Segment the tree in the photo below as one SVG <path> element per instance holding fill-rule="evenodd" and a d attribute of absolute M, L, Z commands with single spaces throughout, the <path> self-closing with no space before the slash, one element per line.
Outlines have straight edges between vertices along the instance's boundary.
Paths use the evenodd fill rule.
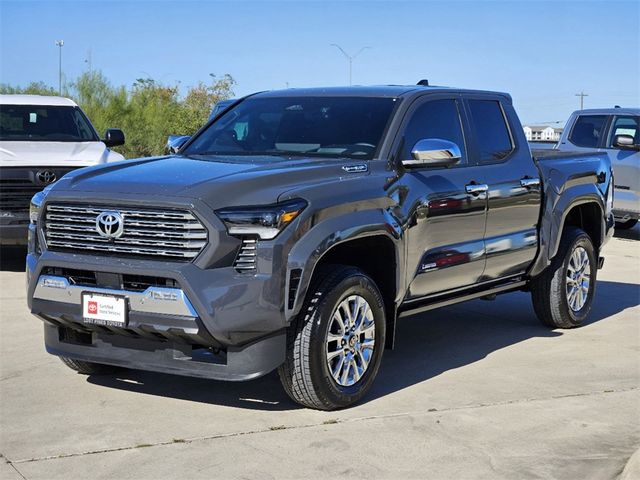
<path fill-rule="evenodd" d="M 32 82 L 25 87 L 21 87 L 17 86 L 15 87 L 5 84 L 0 84 L 0 94 L 21 94 L 44 95 L 57 95 L 57 90 L 52 87 L 48 86 L 42 81 Z"/>
<path fill-rule="evenodd" d="M 114 87 L 102 73 L 94 70 L 84 73 L 70 84 L 65 95 L 73 99 L 87 115 L 101 136 L 107 128 L 120 128 L 125 132 L 126 140 L 125 145 L 114 148 L 128 158 L 158 155 L 163 153 L 167 137 L 171 134 L 180 134 L 191 135 L 204 125 L 214 104 L 233 95 L 233 88 L 236 83 L 232 76 L 226 74 L 219 78 L 212 74 L 210 84 L 199 82 L 196 86 L 188 88 L 183 98 L 180 94 L 179 84 L 170 86 L 162 84 L 150 78 L 139 78 L 129 90 L 124 86 Z M 0 93 L 56 95 L 56 90 L 42 82 L 33 82 L 26 87 L 0 85 Z"/>

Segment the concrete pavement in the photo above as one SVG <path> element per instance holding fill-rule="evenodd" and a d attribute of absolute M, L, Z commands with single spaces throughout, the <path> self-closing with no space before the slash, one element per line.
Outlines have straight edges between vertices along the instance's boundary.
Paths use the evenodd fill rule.
<path fill-rule="evenodd" d="M 386 352 L 375 387 L 360 405 L 341 412 L 318 412 L 300 408 L 287 399 L 274 374 L 249 383 L 227 383 L 133 371 L 103 377 L 78 375 L 44 352 L 41 324 L 26 311 L 23 272 L 19 251 L 2 251 L 0 282 L 0 478 L 293 478 L 342 477 L 365 478 L 531 478 L 596 479 L 617 478 L 640 443 L 640 229 L 636 227 L 607 245 L 605 268 L 600 271 L 596 302 L 588 325 L 571 331 L 549 330 L 537 322 L 527 293 L 508 294 L 490 302 L 480 300 L 408 318 L 400 323 L 396 351 Z M 624 473 L 630 479 L 640 475 L 632 464 Z"/>

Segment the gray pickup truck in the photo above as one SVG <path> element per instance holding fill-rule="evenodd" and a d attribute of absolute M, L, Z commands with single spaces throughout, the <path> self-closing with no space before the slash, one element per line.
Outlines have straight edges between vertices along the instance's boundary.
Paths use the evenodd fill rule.
<path fill-rule="evenodd" d="M 539 320 L 553 328 L 572 328 L 584 322 L 591 308 L 603 247 L 612 233 L 612 171 L 607 154 L 531 153 L 508 94 L 417 85 L 284 90 L 248 95 L 196 133 L 174 155 L 126 161 L 74 171 L 32 199 L 28 260 L 28 303 L 32 313 L 44 321 L 46 350 L 80 373 L 97 374 L 123 367 L 233 381 L 255 379 L 276 369 L 289 397 L 307 407 L 329 410 L 353 405 L 368 391 L 377 374 L 385 348 L 392 348 L 398 318 L 467 300 L 521 290 L 530 291 Z"/>
<path fill-rule="evenodd" d="M 573 113 L 567 122 L 562 135 L 555 148 L 561 151 L 584 152 L 603 152 L 609 156 L 614 174 L 614 198 L 613 211 L 616 223 L 616 229 L 629 229 L 636 225 L 640 216 L 640 108 L 615 108 L 580 110 Z"/>

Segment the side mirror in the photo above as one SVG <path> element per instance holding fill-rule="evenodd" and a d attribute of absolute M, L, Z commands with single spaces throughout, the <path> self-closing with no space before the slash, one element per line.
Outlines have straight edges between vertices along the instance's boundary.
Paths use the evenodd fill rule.
<path fill-rule="evenodd" d="M 621 134 L 614 137 L 613 146 L 624 149 L 631 149 L 639 147 L 635 145 L 633 136 L 625 134 Z"/>
<path fill-rule="evenodd" d="M 450 166 L 459 162 L 462 156 L 460 148 L 454 143 L 450 141 L 441 139 L 434 138 L 432 139 L 423 139 L 418 141 L 413 148 L 411 152 L 413 158 L 402 160 L 402 165 L 407 168 L 431 167 Z"/>
<path fill-rule="evenodd" d="M 169 135 L 167 141 L 165 148 L 165 154 L 173 154 L 177 153 L 182 146 L 191 138 L 191 136 L 179 135 Z"/>
<path fill-rule="evenodd" d="M 122 145 L 125 143 L 125 136 L 122 130 L 118 129 L 107 129 L 103 141 L 107 147 L 112 147 Z"/>

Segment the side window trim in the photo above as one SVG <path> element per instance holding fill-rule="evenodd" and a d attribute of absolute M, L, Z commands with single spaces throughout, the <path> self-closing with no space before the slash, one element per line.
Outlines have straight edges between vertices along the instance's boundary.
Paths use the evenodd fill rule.
<path fill-rule="evenodd" d="M 403 147 L 405 130 L 417 110 L 427 103 L 439 100 L 449 100 L 453 101 L 456 108 L 464 145 L 462 145 L 464 153 L 465 163 L 448 167 L 425 167 L 418 170 L 442 170 L 459 168 L 463 168 L 475 165 L 470 154 L 470 143 L 467 130 L 464 106 L 462 103 L 462 98 L 460 94 L 441 93 L 426 93 L 415 98 L 407 107 L 400 122 L 391 150 L 394 154 L 396 164 L 400 164 L 402 155 L 401 151 Z"/>
<path fill-rule="evenodd" d="M 508 162 L 518 149 L 512 127 L 503 105 L 502 100 L 499 96 L 478 95 L 469 94 L 463 96 L 463 101 L 469 129 L 473 144 L 473 149 L 474 163 L 479 166 L 494 165 Z M 487 161 L 483 162 L 480 158 L 480 150 L 471 112 L 469 100 L 492 101 L 498 103 L 499 108 L 509 137 L 511 148 L 508 154 L 501 159 L 489 162 Z"/>

